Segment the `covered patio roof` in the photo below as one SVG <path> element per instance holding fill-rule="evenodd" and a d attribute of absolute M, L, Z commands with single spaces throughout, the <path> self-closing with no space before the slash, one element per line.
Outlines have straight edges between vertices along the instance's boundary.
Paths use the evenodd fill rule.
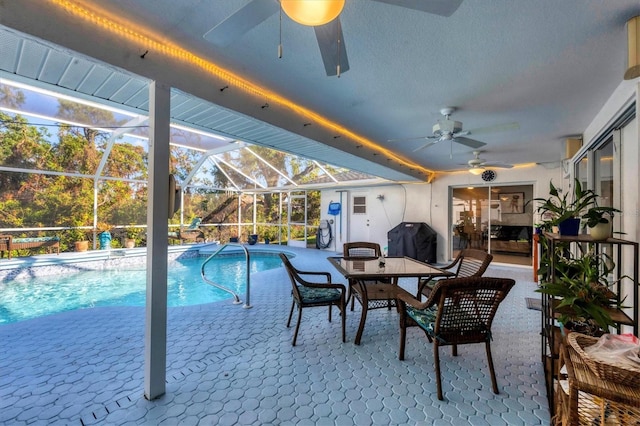
<path fill-rule="evenodd" d="M 171 145 L 200 153 L 198 162 L 182 185 L 197 187 L 207 186 L 202 174 L 215 167 L 227 176 L 231 186 L 218 189 L 255 192 L 291 189 L 303 189 L 303 185 L 318 188 L 348 183 L 352 185 L 379 184 L 388 181 L 418 181 L 413 177 L 269 124 L 256 120 L 176 89 L 171 89 Z M 127 138 L 147 146 L 147 124 L 149 107 L 148 80 L 144 78 L 65 49 L 4 27 L 0 27 L 0 43 L 7 54 L 0 57 L 0 84 L 20 89 L 26 94 L 27 102 L 18 110 L 0 102 L 0 111 L 22 114 L 35 124 L 65 123 L 110 132 L 114 140 Z M 292 171 L 272 166 L 273 173 L 280 176 L 270 181 L 278 183 L 274 187 L 242 170 L 239 151 L 244 150 L 264 161 L 251 145 L 277 150 L 280 156 L 294 157 L 303 152 L 305 162 L 311 162 L 321 178 L 309 182 L 292 181 Z M 112 112 L 119 124 L 94 122 L 89 123 L 57 116 L 51 105 L 59 98 Z M 266 110 L 271 107 L 266 101 L 260 108 Z M 226 88 L 217 88 L 223 96 Z"/>

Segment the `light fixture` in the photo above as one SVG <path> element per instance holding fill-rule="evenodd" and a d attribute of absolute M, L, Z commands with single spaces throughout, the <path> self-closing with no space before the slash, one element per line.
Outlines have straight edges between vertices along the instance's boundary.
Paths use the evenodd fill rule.
<path fill-rule="evenodd" d="M 628 42 L 627 46 L 628 52 L 627 68 L 623 78 L 626 80 L 631 80 L 640 77 L 640 15 L 632 18 L 627 22 L 627 26 Z"/>
<path fill-rule="evenodd" d="M 291 19 L 300 24 L 310 26 L 317 26 L 327 24 L 336 18 L 341 12 L 345 4 L 345 0 L 281 0 L 280 2 L 282 9 Z"/>
<path fill-rule="evenodd" d="M 469 169 L 469 172 L 474 175 L 480 175 L 483 173 L 484 169 L 485 168 L 475 167 Z"/>

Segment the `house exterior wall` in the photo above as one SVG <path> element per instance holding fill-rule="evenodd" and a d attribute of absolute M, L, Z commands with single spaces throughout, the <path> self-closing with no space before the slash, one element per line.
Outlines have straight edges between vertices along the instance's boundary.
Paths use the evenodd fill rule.
<path fill-rule="evenodd" d="M 349 228 L 351 221 L 349 217 L 351 213 L 349 201 L 353 193 L 367 193 L 370 241 L 379 243 L 384 248 L 387 244 L 387 232 L 401 222 L 425 222 L 438 233 L 437 252 L 438 263 L 450 260 L 449 239 L 450 219 L 449 206 L 450 188 L 460 186 L 489 186 L 479 177 L 466 172 L 441 174 L 431 183 L 399 184 L 362 188 L 341 188 L 322 191 L 322 219 L 331 219 L 335 217 L 326 215 L 330 201 L 340 201 L 338 190 L 347 190 L 343 193 L 342 220 L 342 239 L 340 239 L 339 225 L 340 217 L 336 216 L 335 244 L 329 249 L 341 251 L 342 243 L 349 241 Z M 492 185 L 534 185 L 533 197 L 546 197 L 551 179 L 559 183 L 562 179 L 562 169 L 559 162 L 553 167 L 536 165 L 500 170 Z"/>

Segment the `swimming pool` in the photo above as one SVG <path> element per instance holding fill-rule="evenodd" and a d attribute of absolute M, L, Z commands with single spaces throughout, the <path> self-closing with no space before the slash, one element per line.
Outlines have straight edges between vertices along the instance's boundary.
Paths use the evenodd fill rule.
<path fill-rule="evenodd" d="M 146 295 L 146 268 L 140 265 L 107 270 L 96 270 L 20 280 L 15 280 L 0 284 L 0 324 L 6 324 L 66 311 L 93 307 L 116 306 L 144 306 Z M 168 306 L 173 307 L 208 303 L 233 298 L 230 294 L 216 288 L 204 282 L 201 277 L 200 270 L 204 257 L 192 257 L 169 262 L 168 268 Z M 218 256 L 207 264 L 206 273 L 207 277 L 239 294 L 245 293 L 246 273 L 246 260 L 243 254 Z M 277 255 L 266 253 L 251 253 L 250 273 L 281 267 L 281 261 Z"/>

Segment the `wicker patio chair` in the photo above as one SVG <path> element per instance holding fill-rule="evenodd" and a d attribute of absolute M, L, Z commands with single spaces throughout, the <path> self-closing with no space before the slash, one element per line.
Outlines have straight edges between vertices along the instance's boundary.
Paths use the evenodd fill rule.
<path fill-rule="evenodd" d="M 450 264 L 439 269 L 449 270 L 455 273 L 454 277 L 444 279 L 471 277 L 479 277 L 483 275 L 493 259 L 492 255 L 485 251 L 476 249 L 465 249 L 460 251 L 455 260 Z M 428 297 L 436 283 L 441 279 L 421 280 L 418 287 L 417 298 L 421 299 L 422 294 Z"/>
<path fill-rule="evenodd" d="M 381 246 L 377 243 L 367 242 L 351 242 L 343 244 L 343 257 L 351 259 L 376 259 L 382 256 Z M 362 299 L 357 297 L 357 288 L 356 284 L 353 280 L 349 280 L 349 285 L 347 299 L 347 305 L 351 300 L 351 311 L 353 311 L 356 297 L 362 304 Z M 384 307 L 390 308 L 395 305 L 395 300 L 386 301 L 372 300 L 369 303 L 369 309 Z M 379 284 L 393 284 L 391 280 L 377 280 L 371 282 Z"/>
<path fill-rule="evenodd" d="M 441 280 L 437 283 L 426 302 L 422 303 L 407 294 L 399 294 L 398 299 L 400 306 L 400 337 L 399 360 L 405 360 L 406 327 L 418 326 L 424 331 L 428 339 L 434 346 L 434 361 L 436 373 L 438 399 L 443 400 L 439 354 L 439 346 L 452 346 L 452 355 L 457 357 L 457 346 L 462 344 L 485 343 L 485 345 L 493 392 L 497 394 L 498 390 L 490 347 L 492 322 L 500 303 L 507 295 L 515 283 L 513 279 L 485 277 L 470 277 Z"/>
<path fill-rule="evenodd" d="M 345 325 L 346 304 L 345 297 L 346 290 L 344 284 L 331 284 L 331 275 L 326 272 L 320 272 L 302 271 L 295 268 L 284 253 L 280 253 L 279 255 L 291 280 L 293 301 L 287 323 L 287 327 L 290 327 L 294 309 L 297 304 L 298 308 L 298 317 L 292 343 L 292 347 L 296 345 L 298 333 L 300 326 L 303 308 L 309 307 L 328 306 L 329 310 L 328 318 L 330 323 L 332 316 L 332 306 L 337 306 L 340 310 L 342 326 L 342 341 L 346 342 Z M 307 281 L 300 276 L 308 276 L 323 277 L 325 282 L 313 282 Z"/>

